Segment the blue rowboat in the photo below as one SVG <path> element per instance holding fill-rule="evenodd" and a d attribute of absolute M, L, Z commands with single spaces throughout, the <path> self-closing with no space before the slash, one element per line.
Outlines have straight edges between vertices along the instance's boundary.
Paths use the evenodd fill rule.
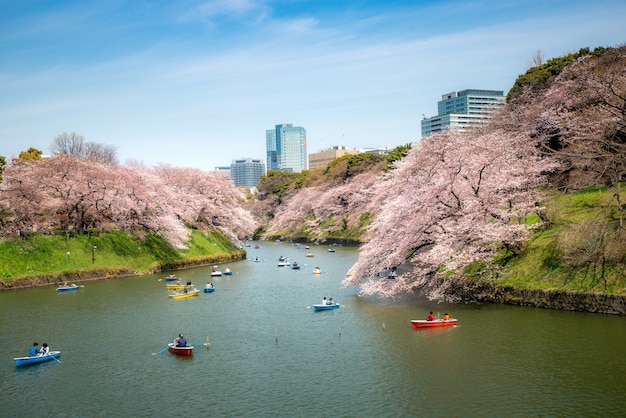
<path fill-rule="evenodd" d="M 174 276 L 169 276 L 165 278 L 166 282 L 169 281 L 174 281 L 178 280 L 178 277 Z"/>
<path fill-rule="evenodd" d="M 336 303 L 329 305 L 324 305 L 320 304 L 312 305 L 312 307 L 314 311 L 331 310 L 336 309 L 340 307 L 340 305 Z"/>
<path fill-rule="evenodd" d="M 215 288 L 213 287 L 205 287 L 204 290 L 205 293 L 210 293 L 215 291 Z"/>
<path fill-rule="evenodd" d="M 60 351 L 50 351 L 47 355 L 37 356 L 31 356 L 15 358 L 14 359 L 17 368 L 18 367 L 25 366 L 44 362 L 59 358 L 61 353 Z"/>
<path fill-rule="evenodd" d="M 77 285 L 72 285 L 70 286 L 63 286 L 59 287 L 56 289 L 58 292 L 62 292 L 73 291 L 77 290 L 81 287 Z"/>

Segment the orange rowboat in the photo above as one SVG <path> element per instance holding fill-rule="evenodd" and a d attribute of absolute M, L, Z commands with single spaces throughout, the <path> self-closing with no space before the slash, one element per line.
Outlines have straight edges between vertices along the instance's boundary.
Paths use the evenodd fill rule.
<path fill-rule="evenodd" d="M 449 320 L 437 319 L 433 321 L 423 320 L 411 320 L 412 327 L 416 329 L 421 328 L 441 327 L 448 326 L 453 326 L 457 325 L 457 319 L 451 318 Z"/>

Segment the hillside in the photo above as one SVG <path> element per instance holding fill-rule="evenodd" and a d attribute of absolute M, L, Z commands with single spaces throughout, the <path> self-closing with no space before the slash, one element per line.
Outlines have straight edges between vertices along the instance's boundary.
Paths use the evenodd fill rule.
<path fill-rule="evenodd" d="M 378 167 L 350 176 L 338 176 L 342 180 L 317 184 L 310 179 L 323 177 L 324 172 L 313 175 L 304 172 L 298 181 L 282 183 L 282 188 L 266 188 L 259 202 L 275 196 L 264 217 L 266 237 L 321 240 L 341 236 L 338 232 L 351 230 L 358 241 L 363 241 L 359 261 L 343 284 L 360 287 L 361 293 L 392 297 L 407 292 L 421 292 L 435 300 L 468 300 L 468 293 L 458 283 L 482 282 L 531 288 L 556 288 L 574 291 L 624 294 L 624 195 L 621 190 L 626 171 L 626 46 L 616 48 L 581 49 L 578 53 L 550 61 L 521 75 L 508 96 L 506 106 L 486 127 L 464 134 L 448 132 L 423 139 L 411 145 L 410 151 L 387 171 Z M 401 274 L 395 281 L 385 279 L 384 270 L 396 267 Z M 583 216 L 573 202 L 596 209 Z M 580 218 L 563 216 L 571 211 L 581 214 Z M 551 257 L 537 257 L 536 252 L 549 253 Z M 534 264 L 535 273 L 529 274 L 528 264 Z M 602 189 L 602 200 L 590 197 L 599 194 Z M 565 224 L 574 224 L 577 228 L 565 228 Z"/>
<path fill-rule="evenodd" d="M 0 290 L 39 286 L 51 284 L 59 284 L 65 281 L 79 282 L 116 277 L 124 277 L 179 269 L 197 266 L 219 264 L 245 258 L 246 252 L 236 247 L 219 232 L 205 233 L 193 229 L 185 250 L 174 249 L 163 239 L 155 235 L 150 235 L 141 241 L 127 233 L 116 231 L 92 234 L 77 234 L 69 236 L 65 234 L 33 234 L 19 238 L 4 239 L 0 241 Z"/>

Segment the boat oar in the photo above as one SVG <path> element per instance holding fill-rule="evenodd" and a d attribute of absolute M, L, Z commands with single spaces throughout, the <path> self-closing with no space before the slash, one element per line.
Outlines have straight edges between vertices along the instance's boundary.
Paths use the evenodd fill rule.
<path fill-rule="evenodd" d="M 166 346 L 157 353 L 152 353 L 152 355 L 156 355 L 160 354 L 169 348 L 169 344 L 168 346 Z"/>

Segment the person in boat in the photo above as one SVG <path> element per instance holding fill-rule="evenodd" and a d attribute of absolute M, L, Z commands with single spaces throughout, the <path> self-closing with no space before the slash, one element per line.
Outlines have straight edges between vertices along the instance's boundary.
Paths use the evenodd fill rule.
<path fill-rule="evenodd" d="M 39 354 L 40 350 L 38 344 L 38 342 L 34 342 L 32 346 L 30 347 L 29 352 L 29 356 L 32 357 L 36 356 Z"/>
<path fill-rule="evenodd" d="M 65 281 L 62 286 L 63 287 L 68 287 L 69 286 L 67 281 Z"/>
<path fill-rule="evenodd" d="M 435 321 L 437 319 L 434 315 L 432 311 L 430 311 L 427 317 L 427 320 L 430 321 Z"/>
<path fill-rule="evenodd" d="M 334 302 L 332 297 L 330 297 L 328 301 L 328 305 L 334 305 Z"/>
<path fill-rule="evenodd" d="M 207 282 L 206 286 L 204 287 L 209 288 L 213 288 L 213 286 L 212 282 Z"/>
<path fill-rule="evenodd" d="M 322 303 L 320 303 L 324 306 L 328 305 L 328 302 L 325 296 L 324 296 L 322 300 Z"/>
<path fill-rule="evenodd" d="M 186 283 L 187 286 L 191 286 L 192 284 L 191 280 L 188 280 Z"/>
<path fill-rule="evenodd" d="M 177 285 L 182 285 L 182 282 L 180 278 L 178 278 L 176 282 Z"/>
<path fill-rule="evenodd" d="M 185 338 L 183 333 L 180 333 L 179 335 L 174 341 L 175 346 L 180 347 L 185 347 L 187 346 L 187 342 Z"/>
<path fill-rule="evenodd" d="M 444 313 L 443 320 L 447 321 L 448 320 L 450 319 L 450 315 L 449 317 L 448 313 Z"/>
<path fill-rule="evenodd" d="M 43 343 L 38 355 L 40 356 L 44 356 L 49 354 L 50 351 L 47 343 Z"/>

